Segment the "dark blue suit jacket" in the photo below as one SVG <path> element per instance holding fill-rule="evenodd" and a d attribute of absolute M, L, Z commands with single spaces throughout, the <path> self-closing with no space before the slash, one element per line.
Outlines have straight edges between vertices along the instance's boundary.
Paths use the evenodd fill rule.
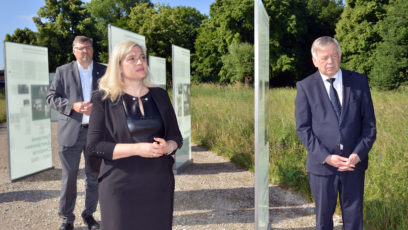
<path fill-rule="evenodd" d="M 368 166 L 368 154 L 376 138 L 376 124 L 372 100 L 366 76 L 358 73 L 342 69 L 343 87 L 343 100 L 342 111 L 340 119 L 337 118 L 329 98 L 319 71 L 309 76 L 303 80 L 297 83 L 297 94 L 295 102 L 296 131 L 301 141 L 308 151 L 306 166 L 307 172 L 319 175 L 330 175 L 336 172 L 336 168 L 323 162 L 329 154 L 338 154 L 347 157 L 352 153 L 357 153 L 360 158 L 361 162 L 356 165 L 356 170 L 365 170 Z M 342 153 L 339 148 L 339 144 L 344 145 Z"/>

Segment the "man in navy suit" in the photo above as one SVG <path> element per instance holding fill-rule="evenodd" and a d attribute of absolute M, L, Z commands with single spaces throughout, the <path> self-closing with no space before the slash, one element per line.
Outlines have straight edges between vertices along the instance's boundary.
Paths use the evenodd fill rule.
<path fill-rule="evenodd" d="M 363 202 L 365 170 L 368 166 L 368 154 L 376 138 L 376 124 L 372 100 L 367 79 L 365 75 L 343 69 L 340 69 L 341 49 L 337 41 L 333 38 L 325 36 L 319 38 L 314 41 L 311 49 L 313 62 L 318 71 L 297 83 L 297 94 L 295 102 L 296 131 L 301 141 L 307 150 L 307 157 L 306 168 L 309 174 L 309 182 L 315 202 L 316 220 L 316 229 L 333 229 L 333 215 L 335 210 L 338 194 L 340 199 L 344 229 L 349 230 L 363 229 Z"/>
<path fill-rule="evenodd" d="M 59 230 L 70 230 L 74 228 L 73 224 L 75 219 L 74 211 L 77 195 L 77 176 L 82 152 L 84 154 L 85 164 L 86 185 L 85 200 L 85 208 L 82 214 L 82 218 L 91 230 L 99 229 L 99 225 L 94 219 L 92 215 L 96 211 L 98 200 L 98 185 L 97 178 L 99 170 L 98 162 L 94 159 L 85 151 L 88 128 L 89 117 L 92 107 L 92 103 L 90 102 L 92 91 L 97 90 L 97 82 L 104 74 L 106 70 L 106 66 L 93 61 L 93 40 L 85 36 L 76 36 L 73 42 L 73 51 L 76 61 L 61 66 L 56 69 L 55 77 L 51 85 L 46 99 L 51 108 L 59 111 L 58 124 L 58 149 L 62 167 L 61 192 L 59 211 L 59 215 L 62 219 L 62 224 Z"/>

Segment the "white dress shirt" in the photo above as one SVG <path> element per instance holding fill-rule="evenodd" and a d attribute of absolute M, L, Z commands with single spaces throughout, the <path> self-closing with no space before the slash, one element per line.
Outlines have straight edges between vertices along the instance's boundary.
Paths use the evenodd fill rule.
<path fill-rule="evenodd" d="M 339 70 L 332 78 L 334 78 L 336 79 L 333 84 L 333 85 L 337 92 L 339 100 L 340 100 L 340 104 L 343 105 L 343 91 L 342 76 L 342 72 L 340 68 Z M 324 75 L 321 72 L 320 74 L 321 76 L 325 87 L 329 97 L 330 99 L 330 84 L 327 80 L 327 79 L 331 79 L 329 77 Z"/>
<path fill-rule="evenodd" d="M 83 97 L 84 101 L 90 101 L 91 97 L 92 89 L 92 76 L 93 66 L 93 62 L 89 65 L 87 69 L 84 69 L 77 61 L 81 82 Z M 88 124 L 89 122 L 89 116 L 84 114 L 83 113 L 82 124 Z"/>

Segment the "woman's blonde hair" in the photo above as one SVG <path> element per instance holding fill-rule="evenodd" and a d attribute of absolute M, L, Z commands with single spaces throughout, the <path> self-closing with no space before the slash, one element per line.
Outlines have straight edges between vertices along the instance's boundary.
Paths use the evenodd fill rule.
<path fill-rule="evenodd" d="M 139 47 L 146 56 L 146 52 L 142 46 L 132 41 L 125 41 L 116 45 L 113 50 L 110 57 L 107 69 L 105 73 L 101 79 L 99 79 L 99 90 L 104 92 L 104 96 L 103 99 L 109 98 L 113 102 L 117 101 L 124 93 L 124 83 L 121 76 L 121 63 L 129 52 L 130 52 L 133 47 Z M 154 86 L 148 81 L 148 77 L 147 75 L 143 81 L 145 86 L 149 87 Z"/>

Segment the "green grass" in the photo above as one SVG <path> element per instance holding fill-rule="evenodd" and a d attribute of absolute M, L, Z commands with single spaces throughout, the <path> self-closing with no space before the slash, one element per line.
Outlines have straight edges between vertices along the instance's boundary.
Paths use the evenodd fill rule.
<path fill-rule="evenodd" d="M 374 90 L 372 92 L 377 121 L 377 139 L 370 154 L 369 168 L 366 172 L 364 215 L 365 228 L 370 229 L 408 229 L 408 94 L 406 90 L 390 92 L 382 92 Z M 254 102 L 253 88 L 247 88 L 240 86 L 223 86 L 204 84 L 191 86 L 192 136 L 195 142 L 229 158 L 242 167 L 253 171 L 254 165 Z M 296 90 L 289 88 L 280 88 L 269 91 L 269 104 L 270 164 L 270 182 L 301 193 L 311 200 L 311 195 L 307 179 L 307 173 L 305 169 L 306 151 L 299 141 L 295 130 L 294 105 Z"/>
<path fill-rule="evenodd" d="M 5 89 L 3 88 L 1 89 L 0 90 L 0 122 L 5 122 L 7 118 L 6 117 L 6 106 L 5 93 Z"/>
<path fill-rule="evenodd" d="M 365 211 L 367 223 L 371 226 L 382 226 L 378 229 L 408 229 L 408 130 L 408 91 L 386 92 L 373 91 L 373 99 L 377 122 L 377 139 L 370 154 L 370 158 L 369 167 L 366 173 Z"/>

